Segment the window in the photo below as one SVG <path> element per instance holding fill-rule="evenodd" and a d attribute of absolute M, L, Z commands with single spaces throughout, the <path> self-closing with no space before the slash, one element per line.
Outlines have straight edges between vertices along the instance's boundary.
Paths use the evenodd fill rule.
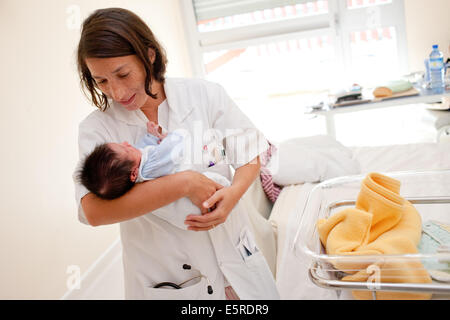
<path fill-rule="evenodd" d="M 273 8 L 266 3 L 261 7 L 261 10 L 254 10 L 249 7 L 250 12 L 239 13 L 236 9 L 236 14 L 209 19 L 202 19 L 201 14 L 199 20 L 197 14 L 197 27 L 199 32 L 208 32 L 258 24 L 283 20 L 310 16 L 328 13 L 328 1 L 322 0 L 321 1 L 309 2 L 302 4 L 295 4 L 276 7 L 276 1 Z M 200 1 L 194 1 L 194 3 L 198 3 Z"/>
<path fill-rule="evenodd" d="M 343 67 L 347 76 L 346 81 L 355 81 L 366 86 L 375 86 L 381 82 L 394 79 L 408 72 L 407 59 L 405 22 L 404 15 L 403 0 L 339 0 L 339 7 L 336 13 L 338 24 L 337 32 L 342 46 L 341 50 Z"/>
<path fill-rule="evenodd" d="M 307 133 L 312 134 L 323 129 L 321 125 L 304 122 L 304 107 L 320 101 L 330 91 L 357 83 L 363 86 L 373 86 L 380 82 L 396 78 L 407 71 L 403 0 L 199 0 L 181 0 L 185 15 L 195 76 L 221 83 L 232 97 L 257 125 L 262 123 L 267 129 L 267 121 L 276 121 L 280 123 L 291 123 L 293 127 L 286 125 L 279 131 L 279 127 L 268 135 L 275 139 L 282 139 Z"/>

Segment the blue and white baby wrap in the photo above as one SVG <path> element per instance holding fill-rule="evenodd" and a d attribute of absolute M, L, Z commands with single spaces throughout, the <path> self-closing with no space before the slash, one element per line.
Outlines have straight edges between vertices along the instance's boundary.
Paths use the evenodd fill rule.
<path fill-rule="evenodd" d="M 225 151 L 221 142 L 214 139 L 203 145 L 201 150 L 202 154 L 201 159 L 202 163 L 198 166 L 193 166 L 189 163 L 186 163 L 186 152 L 185 137 L 179 132 L 175 131 L 169 133 L 165 138 L 161 140 L 155 136 L 148 133 L 142 138 L 138 142 L 135 146 L 141 151 L 142 155 L 138 175 L 136 182 L 142 182 L 189 169 L 193 167 L 204 169 L 202 173 L 210 179 L 226 187 L 230 185 L 230 181 L 222 175 L 212 171 L 205 171 L 209 168 L 221 162 L 225 159 Z M 189 199 L 184 197 L 151 213 L 170 223 L 186 231 L 187 227 L 184 222 L 188 214 L 201 214 L 200 209 L 192 203 Z"/>

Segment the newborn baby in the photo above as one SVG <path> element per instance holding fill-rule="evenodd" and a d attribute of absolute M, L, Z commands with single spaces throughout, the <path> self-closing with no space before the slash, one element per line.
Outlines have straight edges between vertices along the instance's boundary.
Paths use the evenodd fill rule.
<path fill-rule="evenodd" d="M 99 145 L 85 158 L 78 176 L 79 181 L 92 193 L 103 199 L 114 199 L 123 195 L 137 183 L 153 179 L 180 171 L 180 166 L 184 156 L 184 137 L 175 131 L 167 134 L 161 134 L 158 130 L 158 125 L 150 121 L 147 125 L 147 133 L 134 147 L 127 142 L 117 143 L 106 143 Z M 162 218 L 179 227 L 185 229 L 184 217 L 190 214 L 200 214 L 200 209 L 194 205 L 188 198 L 183 198 L 167 206 L 166 214 L 160 214 Z M 224 186 L 230 186 L 229 180 L 220 174 L 213 172 L 203 172 L 207 177 Z M 209 166 L 216 164 L 209 161 Z M 224 157 L 224 150 L 220 152 Z M 157 210 L 163 213 L 164 210 Z M 184 212 L 183 216 L 180 211 Z"/>

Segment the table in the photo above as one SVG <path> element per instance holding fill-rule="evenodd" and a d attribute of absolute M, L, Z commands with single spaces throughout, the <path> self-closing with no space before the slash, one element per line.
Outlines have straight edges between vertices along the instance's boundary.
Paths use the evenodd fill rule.
<path fill-rule="evenodd" d="M 418 87 L 415 88 L 419 91 L 419 94 L 414 96 L 402 97 L 387 99 L 380 101 L 373 101 L 359 104 L 337 107 L 326 106 L 320 110 L 313 109 L 306 112 L 308 114 L 320 115 L 325 117 L 327 134 L 336 139 L 336 132 L 334 116 L 336 114 L 348 113 L 381 108 L 391 107 L 410 104 L 427 103 L 436 103 L 441 101 L 442 97 L 446 96 L 450 97 L 450 90 L 446 90 L 443 94 L 433 94 L 431 90 Z"/>

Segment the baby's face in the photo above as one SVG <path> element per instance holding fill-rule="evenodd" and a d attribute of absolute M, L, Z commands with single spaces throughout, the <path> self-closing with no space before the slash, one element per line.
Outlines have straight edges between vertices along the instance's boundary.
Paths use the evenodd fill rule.
<path fill-rule="evenodd" d="M 140 151 L 132 146 L 127 142 L 123 142 L 121 143 L 110 143 L 108 144 L 110 148 L 116 152 L 120 157 L 124 159 L 131 160 L 134 164 L 134 166 L 139 166 L 140 162 L 141 156 L 142 155 Z"/>

